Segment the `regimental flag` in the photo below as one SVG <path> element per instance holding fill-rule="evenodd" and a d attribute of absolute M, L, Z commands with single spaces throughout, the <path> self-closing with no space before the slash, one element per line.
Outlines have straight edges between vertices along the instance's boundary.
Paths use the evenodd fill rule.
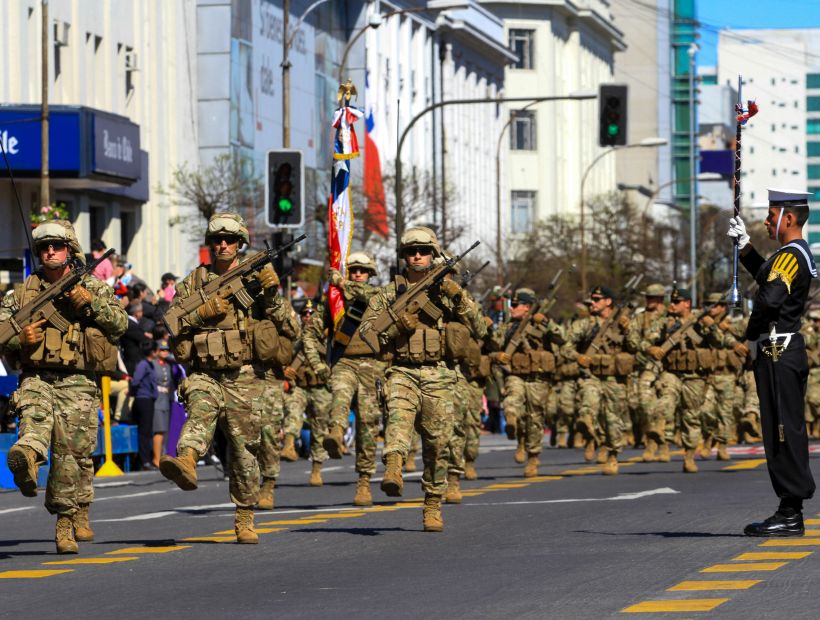
<path fill-rule="evenodd" d="M 362 110 L 345 104 L 348 99 L 342 99 L 343 105 L 335 111 L 332 126 L 336 131 L 334 143 L 335 147 L 329 203 L 328 224 L 328 245 L 330 266 L 345 275 L 347 259 L 352 241 L 354 220 L 349 188 L 350 160 L 359 156 L 358 142 L 352 125 L 365 114 Z M 332 286 L 328 290 L 328 304 L 334 327 L 338 326 L 344 314 L 344 304 L 342 290 Z"/>
<path fill-rule="evenodd" d="M 389 236 L 380 154 L 377 146 L 378 138 L 378 124 L 375 117 L 378 110 L 377 89 L 370 89 L 369 72 L 367 72 L 365 88 L 366 110 L 365 116 L 366 124 L 364 164 L 364 192 L 367 203 L 365 214 L 365 229 L 386 238 Z"/>

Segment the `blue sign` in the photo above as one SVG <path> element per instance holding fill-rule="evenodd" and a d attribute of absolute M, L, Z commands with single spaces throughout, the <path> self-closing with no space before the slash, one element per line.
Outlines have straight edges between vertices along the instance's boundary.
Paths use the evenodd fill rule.
<path fill-rule="evenodd" d="M 126 120 L 99 114 L 94 114 L 93 121 L 94 147 L 91 167 L 93 172 L 135 180 L 140 178 L 141 166 L 139 126 Z"/>
<path fill-rule="evenodd" d="M 33 107 L 13 110 L 0 109 L 0 143 L 8 156 L 10 165 L 15 173 L 22 172 L 40 173 L 41 163 L 41 126 L 38 108 Z M 57 173 L 68 173 L 72 176 L 78 175 L 81 169 L 81 118 L 79 109 L 66 111 L 52 111 L 49 116 L 49 171 Z"/>

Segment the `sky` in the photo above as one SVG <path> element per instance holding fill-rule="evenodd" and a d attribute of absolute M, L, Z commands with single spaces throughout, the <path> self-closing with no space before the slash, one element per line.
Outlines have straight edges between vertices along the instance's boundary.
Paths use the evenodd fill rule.
<path fill-rule="evenodd" d="M 739 29 L 748 28 L 820 28 L 820 0 L 743 0 L 739 2 L 733 2 L 726 0 L 697 0 L 697 19 L 701 24 L 699 44 L 701 48 L 697 58 L 698 66 L 717 66 L 717 30 L 725 28 Z"/>

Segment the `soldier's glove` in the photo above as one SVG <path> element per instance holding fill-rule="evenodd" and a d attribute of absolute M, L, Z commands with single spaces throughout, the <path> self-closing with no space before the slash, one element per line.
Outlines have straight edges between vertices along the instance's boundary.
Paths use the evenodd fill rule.
<path fill-rule="evenodd" d="M 579 366 L 584 368 L 588 368 L 592 364 L 592 360 L 591 356 L 583 354 L 579 354 L 576 360 Z"/>
<path fill-rule="evenodd" d="M 228 303 L 222 296 L 214 296 L 197 309 L 197 314 L 203 321 L 207 321 L 216 318 L 222 317 L 226 315 L 228 308 Z"/>
<path fill-rule="evenodd" d="M 44 333 L 41 327 L 46 321 L 44 318 L 28 325 L 21 330 L 19 337 L 21 344 L 28 347 L 36 345 L 44 339 Z"/>
<path fill-rule="evenodd" d="M 81 285 L 76 285 L 68 294 L 68 298 L 74 310 L 78 312 L 87 306 L 90 305 L 93 299 L 91 292 Z"/>
<path fill-rule="evenodd" d="M 484 315 L 483 319 L 485 324 L 488 329 L 493 327 L 494 325 L 494 321 L 489 317 Z"/>
<path fill-rule="evenodd" d="M 628 316 L 624 315 L 623 315 L 619 318 L 618 323 L 619 327 L 624 331 L 627 331 L 630 325 L 630 320 Z"/>
<path fill-rule="evenodd" d="M 720 322 L 718 326 L 722 331 L 726 331 L 731 327 L 731 323 L 727 317 Z"/>
<path fill-rule="evenodd" d="M 462 292 L 462 288 L 455 280 L 449 279 L 445 279 L 441 284 L 441 290 L 444 295 L 451 299 L 452 299 L 458 295 Z"/>
<path fill-rule="evenodd" d="M 491 354 L 490 356 L 493 361 L 499 364 L 504 365 L 509 364 L 511 360 L 509 355 L 501 350 L 500 352 L 496 352 Z"/>
<path fill-rule="evenodd" d="M 662 348 L 658 346 L 652 346 L 647 349 L 647 353 L 654 358 L 659 361 L 665 357 L 665 354 Z"/>
<path fill-rule="evenodd" d="M 339 288 L 343 288 L 345 279 L 342 275 L 338 270 L 333 268 L 329 268 L 328 273 L 328 279 L 330 284 Z"/>
<path fill-rule="evenodd" d="M 747 233 L 745 225 L 740 216 L 735 216 L 729 219 L 729 228 L 727 234 L 727 236 L 738 240 L 738 248 L 742 249 L 749 243 L 750 239 L 749 235 Z"/>
<path fill-rule="evenodd" d="M 710 316 L 709 315 L 705 315 L 700 319 L 703 326 L 707 328 L 708 328 L 712 327 L 715 323 L 714 319 Z"/>
<path fill-rule="evenodd" d="M 315 372 L 319 380 L 324 383 L 330 379 L 331 374 L 331 370 L 329 366 L 325 363 L 321 363 L 315 368 Z"/>
<path fill-rule="evenodd" d="M 546 322 L 546 317 L 543 313 L 537 312 L 533 315 L 532 320 L 533 322 L 539 324 Z"/>
<path fill-rule="evenodd" d="M 398 318 L 398 325 L 401 330 L 406 333 L 411 333 L 415 331 L 419 324 L 419 318 L 417 313 L 413 313 L 403 312 Z"/>
<path fill-rule="evenodd" d="M 297 374 L 295 369 L 289 366 L 288 366 L 284 368 L 283 373 L 286 378 L 291 381 L 295 381 L 297 376 Z"/>
<path fill-rule="evenodd" d="M 745 358 L 749 354 L 750 350 L 748 346 L 744 343 L 737 343 L 734 347 L 734 352 L 739 356 Z"/>
<path fill-rule="evenodd" d="M 272 264 L 268 263 L 260 270 L 255 272 L 254 276 L 264 290 L 273 289 L 278 289 L 280 282 L 279 278 Z"/>

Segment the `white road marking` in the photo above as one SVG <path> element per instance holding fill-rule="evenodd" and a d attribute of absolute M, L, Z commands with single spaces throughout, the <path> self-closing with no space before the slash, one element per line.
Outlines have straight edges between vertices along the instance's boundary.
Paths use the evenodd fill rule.
<path fill-rule="evenodd" d="M 125 481 L 99 482 L 95 482 L 93 486 L 96 488 L 111 488 L 116 487 L 133 485 L 135 483 L 129 479 Z"/>
<path fill-rule="evenodd" d="M 544 500 L 497 502 L 485 502 L 481 503 L 467 502 L 462 505 L 475 506 L 485 506 L 494 505 L 498 506 L 540 504 L 564 503 L 583 502 L 613 501 L 628 500 L 634 500 L 654 495 L 667 494 L 678 494 L 679 492 L 668 487 L 632 493 L 622 493 L 614 497 L 596 498 L 575 498 Z"/>
<path fill-rule="evenodd" d="M 29 510 L 33 509 L 35 507 L 28 506 L 26 507 L 22 507 L 6 509 L 0 510 L 0 514 L 5 514 L 22 511 Z"/>
<path fill-rule="evenodd" d="M 152 491 L 147 491 L 128 494 L 112 496 L 97 498 L 93 501 L 96 503 L 102 501 L 117 499 L 125 499 L 129 498 L 147 496 L 151 495 L 164 494 L 168 492 L 167 490 L 156 490 Z"/>

